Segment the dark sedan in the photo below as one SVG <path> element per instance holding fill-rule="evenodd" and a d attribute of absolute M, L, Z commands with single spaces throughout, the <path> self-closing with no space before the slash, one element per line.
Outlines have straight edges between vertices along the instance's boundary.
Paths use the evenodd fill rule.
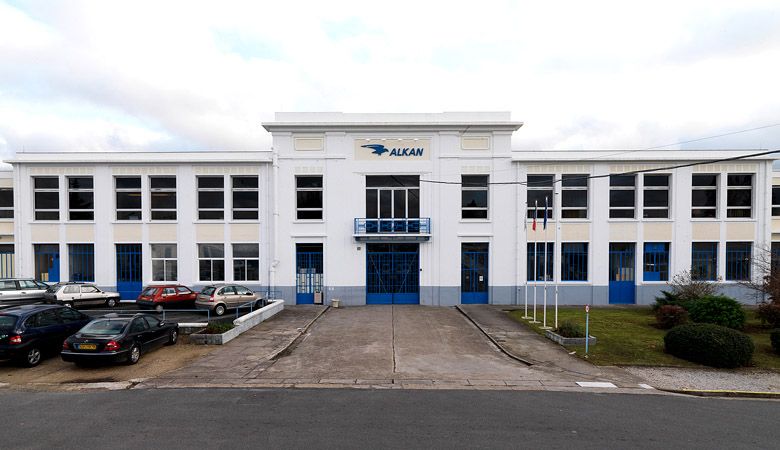
<path fill-rule="evenodd" d="M 50 350 L 54 353 L 59 351 L 64 339 L 77 331 L 90 322 L 91 318 L 75 310 L 60 305 L 26 305 L 0 310 L 0 359 L 14 359 L 29 367 L 35 366 L 39 364 L 44 353 Z"/>
<path fill-rule="evenodd" d="M 66 339 L 62 345 L 61 357 L 65 361 L 80 364 L 95 362 L 125 362 L 129 364 L 137 363 L 142 354 L 163 345 L 172 345 L 176 343 L 178 338 L 178 324 L 161 321 L 152 315 L 139 313 L 132 315 L 110 314 L 94 320 L 85 326 L 75 334 Z"/>

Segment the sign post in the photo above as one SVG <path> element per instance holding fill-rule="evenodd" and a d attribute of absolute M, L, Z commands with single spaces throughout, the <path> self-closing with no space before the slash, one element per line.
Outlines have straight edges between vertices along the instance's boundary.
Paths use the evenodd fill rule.
<path fill-rule="evenodd" d="M 588 355 L 589 345 L 589 305 L 585 305 L 586 318 L 586 322 L 585 351 L 585 357 L 587 358 Z"/>

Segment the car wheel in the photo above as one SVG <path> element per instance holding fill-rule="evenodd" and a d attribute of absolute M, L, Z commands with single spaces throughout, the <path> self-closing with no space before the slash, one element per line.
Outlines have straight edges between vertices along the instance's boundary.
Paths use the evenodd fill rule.
<path fill-rule="evenodd" d="M 64 302 L 63 305 L 69 308 L 73 308 L 74 306 L 72 302 Z"/>
<path fill-rule="evenodd" d="M 108 298 L 106 302 L 107 307 L 112 308 L 114 308 L 117 304 L 117 302 L 115 298 Z"/>
<path fill-rule="evenodd" d="M 214 309 L 214 312 L 216 316 L 221 316 L 225 313 L 226 309 L 225 306 L 220 304 L 221 305 L 217 305 Z"/>
<path fill-rule="evenodd" d="M 156 304 L 154 310 L 159 313 L 163 312 L 164 308 L 162 304 Z"/>
<path fill-rule="evenodd" d="M 24 363 L 26 367 L 34 367 L 38 365 L 42 358 L 41 350 L 37 347 L 31 347 L 26 353 L 22 362 Z"/>
<path fill-rule="evenodd" d="M 176 329 L 175 329 L 171 331 L 169 335 L 169 340 L 167 343 L 167 345 L 175 345 L 178 339 L 178 333 Z"/>
<path fill-rule="evenodd" d="M 140 359 L 140 348 L 136 345 L 134 344 L 131 348 L 128 355 L 127 363 L 130 365 L 136 364 Z"/>

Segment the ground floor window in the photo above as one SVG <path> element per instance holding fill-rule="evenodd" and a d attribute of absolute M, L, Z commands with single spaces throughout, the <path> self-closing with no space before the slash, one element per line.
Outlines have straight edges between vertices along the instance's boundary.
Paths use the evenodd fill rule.
<path fill-rule="evenodd" d="M 750 280 L 751 276 L 752 250 L 752 242 L 728 242 L 726 245 L 726 281 L 745 281 Z"/>
<path fill-rule="evenodd" d="M 0 278 L 14 278 L 14 244 L 0 244 Z"/>
<path fill-rule="evenodd" d="M 561 248 L 561 281 L 588 281 L 588 243 L 562 243 Z"/>
<path fill-rule="evenodd" d="M 718 242 L 693 242 L 692 247 L 691 277 L 697 280 L 714 281 L 717 279 L 718 267 Z"/>
<path fill-rule="evenodd" d="M 233 244 L 233 269 L 235 281 L 259 281 L 259 244 Z"/>
<path fill-rule="evenodd" d="M 771 242 L 770 265 L 770 271 L 774 272 L 780 269 L 780 242 Z"/>
<path fill-rule="evenodd" d="M 527 279 L 531 281 L 552 281 L 554 277 L 554 243 L 546 243 L 541 242 L 537 243 L 527 243 Z"/>
<path fill-rule="evenodd" d="M 151 244 L 152 272 L 152 281 L 177 281 L 177 244 Z"/>
<path fill-rule="evenodd" d="M 198 244 L 199 272 L 199 277 L 200 281 L 225 281 L 224 244 Z"/>
<path fill-rule="evenodd" d="M 95 281 L 94 268 L 94 244 L 68 244 L 69 268 L 69 281 L 82 282 Z"/>
<path fill-rule="evenodd" d="M 35 271 L 34 276 L 37 280 L 52 283 L 60 281 L 60 267 L 59 244 L 33 244 L 34 254 L 34 263 Z"/>
<path fill-rule="evenodd" d="M 644 262 L 643 281 L 669 281 L 669 255 L 670 243 L 644 243 Z"/>

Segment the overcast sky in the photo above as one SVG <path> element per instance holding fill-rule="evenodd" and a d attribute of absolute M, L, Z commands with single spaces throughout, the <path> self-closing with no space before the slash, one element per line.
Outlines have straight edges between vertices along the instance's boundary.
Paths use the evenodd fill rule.
<path fill-rule="evenodd" d="M 270 136 L 259 126 L 277 111 L 417 112 L 484 110 L 511 111 L 513 119 L 525 122 L 512 143 L 516 149 L 626 149 L 645 148 L 780 123 L 780 3 L 776 1 L 592 1 L 466 2 L 384 1 L 251 2 L 95 1 L 0 1 L 0 158 L 21 151 L 243 150 L 269 148 Z M 686 144 L 682 148 L 780 148 L 780 125 L 760 130 Z"/>

